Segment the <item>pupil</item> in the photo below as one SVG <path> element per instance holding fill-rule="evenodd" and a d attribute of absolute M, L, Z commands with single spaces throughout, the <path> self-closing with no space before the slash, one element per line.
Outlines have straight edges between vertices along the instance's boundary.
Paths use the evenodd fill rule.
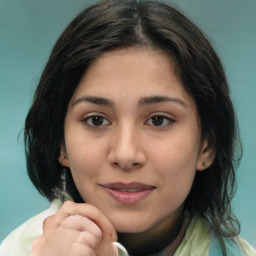
<path fill-rule="evenodd" d="M 163 121 L 163 117 L 161 116 L 156 116 L 152 118 L 152 122 L 155 126 L 159 126 L 162 125 Z"/>
<path fill-rule="evenodd" d="M 93 118 L 92 116 L 92 121 L 93 125 L 98 126 L 102 125 L 103 121 L 103 118 L 99 116 L 94 116 Z"/>

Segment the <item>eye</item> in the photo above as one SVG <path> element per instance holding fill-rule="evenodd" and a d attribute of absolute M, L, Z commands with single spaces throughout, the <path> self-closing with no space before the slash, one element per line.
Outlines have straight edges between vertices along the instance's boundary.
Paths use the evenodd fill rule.
<path fill-rule="evenodd" d="M 173 123 L 174 122 L 175 122 L 174 120 L 170 118 L 163 115 L 155 115 L 151 117 L 147 120 L 146 124 L 149 125 L 159 127 L 166 127 Z"/>
<path fill-rule="evenodd" d="M 86 123 L 86 125 L 93 127 L 97 127 L 109 125 L 110 123 L 107 119 L 102 116 L 98 115 L 94 115 L 87 117 L 84 119 L 83 120 L 84 123 Z"/>

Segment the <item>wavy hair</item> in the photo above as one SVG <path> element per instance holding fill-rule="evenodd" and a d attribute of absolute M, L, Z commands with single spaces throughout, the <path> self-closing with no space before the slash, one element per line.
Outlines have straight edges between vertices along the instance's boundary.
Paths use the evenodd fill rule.
<path fill-rule="evenodd" d="M 59 147 L 64 138 L 64 121 L 68 104 L 80 80 L 90 63 L 103 53 L 116 49 L 134 47 L 143 47 L 160 50 L 171 57 L 176 62 L 176 70 L 186 90 L 193 98 L 196 104 L 201 126 L 202 138 L 207 135 L 215 155 L 215 159 L 212 165 L 206 170 L 202 172 L 197 172 L 191 191 L 185 202 L 185 206 L 191 213 L 195 212 L 207 220 L 211 228 L 221 243 L 224 255 L 226 251 L 223 237 L 235 237 L 239 232 L 239 224 L 231 209 L 231 200 L 234 195 L 236 186 L 235 171 L 235 164 L 239 162 L 239 155 L 235 153 L 239 145 L 239 136 L 235 114 L 229 94 L 229 88 L 223 67 L 219 58 L 204 34 L 183 14 L 172 7 L 163 3 L 155 1 L 115 0 L 105 0 L 92 5 L 80 13 L 67 27 L 61 35 L 53 48 L 36 90 L 33 102 L 26 119 L 24 132 L 28 173 L 31 180 L 40 193 L 51 200 L 55 197 L 54 191 L 60 186 L 62 169 L 58 161 Z M 71 176 L 67 185 L 68 192 L 76 202 L 82 201 Z"/>

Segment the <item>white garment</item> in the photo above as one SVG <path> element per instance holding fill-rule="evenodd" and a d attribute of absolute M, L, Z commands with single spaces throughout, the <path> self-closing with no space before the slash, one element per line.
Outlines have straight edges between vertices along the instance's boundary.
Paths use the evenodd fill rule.
<path fill-rule="evenodd" d="M 61 200 L 55 199 L 51 204 L 49 209 L 48 209 L 33 217 L 21 225 L 16 229 L 8 235 L 8 236 L 2 243 L 0 249 L 0 256 L 30 256 L 31 247 L 33 240 L 38 236 L 42 234 L 43 221 L 48 217 L 56 213 L 62 204 Z"/>

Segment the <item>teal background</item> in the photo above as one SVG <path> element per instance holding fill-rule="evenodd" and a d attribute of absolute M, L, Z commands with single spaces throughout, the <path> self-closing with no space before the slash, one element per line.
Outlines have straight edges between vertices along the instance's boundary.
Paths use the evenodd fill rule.
<path fill-rule="evenodd" d="M 18 138 L 18 134 L 22 131 L 24 120 L 32 99 L 33 93 L 50 52 L 51 48 L 63 29 L 76 14 L 85 6 L 96 1 L 68 0 L 46 0 L 42 1 L 30 0 L 0 0 L 0 114 L 0 242 L 14 228 L 32 216 L 48 207 L 48 201 L 41 197 L 27 177 L 24 154 L 22 135 Z M 255 130 L 256 124 L 255 100 L 256 92 L 256 0 L 178 0 L 173 2 L 175 6 L 181 9 L 201 28 L 206 32 L 222 59 L 231 86 L 232 96 L 239 119 L 242 139 L 244 147 L 244 155 L 238 171 L 238 191 L 234 201 L 234 209 L 241 222 L 241 236 L 247 240 L 256 247 L 256 188 L 255 184 L 256 178 L 256 160 L 255 156 L 256 140 Z"/>

